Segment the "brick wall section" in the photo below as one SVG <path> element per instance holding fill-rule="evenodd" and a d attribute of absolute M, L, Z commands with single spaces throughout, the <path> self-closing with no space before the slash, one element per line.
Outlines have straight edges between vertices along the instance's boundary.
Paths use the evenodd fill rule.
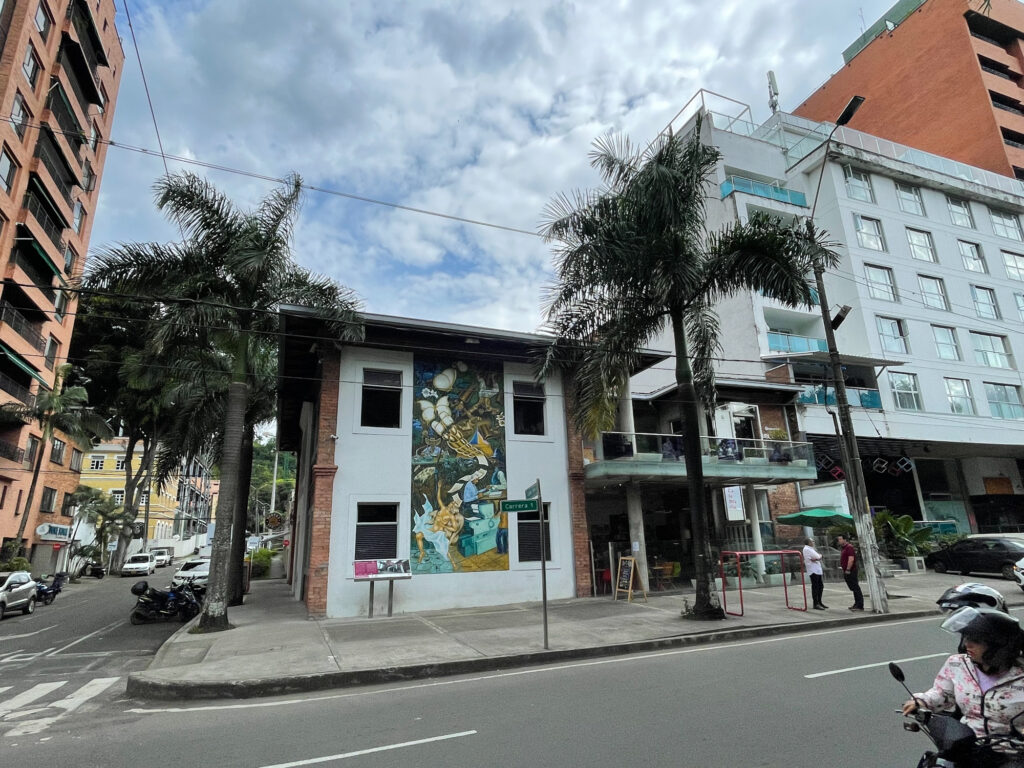
<path fill-rule="evenodd" d="M 784 406 L 778 405 L 762 404 L 758 406 L 762 429 L 766 433 L 770 430 L 780 429 L 788 433 Z"/>
<path fill-rule="evenodd" d="M 784 364 L 773 367 L 765 372 L 765 379 L 771 382 L 788 384 L 793 383 L 791 368 L 789 364 Z"/>
<path fill-rule="evenodd" d="M 568 472 L 576 595 L 578 597 L 590 597 L 592 593 L 592 571 L 590 555 L 589 529 L 586 511 L 586 498 L 583 468 L 583 443 L 581 434 L 576 429 L 572 420 L 572 387 L 573 383 L 571 375 L 565 374 L 563 381 L 563 389 L 565 393 Z"/>
<path fill-rule="evenodd" d="M 781 515 L 794 513 L 799 511 L 799 502 L 796 489 L 796 484 L 791 483 L 783 485 L 775 486 L 769 493 L 769 502 L 770 514 L 773 521 Z M 794 544 L 803 540 L 803 528 L 799 526 L 783 525 L 776 524 L 776 540 L 780 545 Z"/>
<path fill-rule="evenodd" d="M 340 376 L 340 354 L 335 348 L 325 352 L 322 362 L 320 398 L 317 427 L 316 458 L 312 471 L 313 486 L 309 560 L 306 595 L 307 612 L 310 617 L 322 617 L 326 615 L 333 502 L 334 480 L 338 468 L 334 461 L 335 445 L 330 436 L 336 433 Z"/>
<path fill-rule="evenodd" d="M 891 32 L 883 32 L 793 111 L 797 115 L 820 121 L 833 122 L 853 95 L 863 95 L 866 100 L 850 124 L 851 128 L 1012 177 L 1011 160 L 1019 159 L 1019 151 L 1005 145 L 999 130 L 1000 110 L 993 108 L 986 83 L 1003 93 L 1024 101 L 1024 91 L 1009 81 L 983 73 L 963 14 L 980 5 L 969 0 L 928 0 Z M 1017 30 L 1024 30 L 1024 5 L 1016 0 L 992 0 L 991 17 Z"/>

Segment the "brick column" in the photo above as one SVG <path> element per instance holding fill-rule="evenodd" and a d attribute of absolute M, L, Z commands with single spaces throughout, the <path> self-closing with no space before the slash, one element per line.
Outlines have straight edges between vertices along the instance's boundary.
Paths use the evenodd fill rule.
<path fill-rule="evenodd" d="M 571 375 L 566 372 L 563 376 L 563 389 L 565 406 L 569 493 L 576 593 L 577 597 L 592 597 L 592 575 L 588 524 L 586 512 L 586 497 L 583 466 L 583 445 L 582 436 L 573 424 L 572 416 L 574 399 L 572 390 L 573 382 Z"/>
<path fill-rule="evenodd" d="M 327 350 L 321 365 L 321 380 L 317 427 L 316 460 L 312 468 L 312 506 L 309 557 L 306 596 L 307 612 L 310 617 L 322 617 L 326 615 L 329 570 L 334 481 L 338 468 L 334 460 L 335 441 L 330 436 L 336 433 L 340 376 L 340 354 L 336 349 Z"/>

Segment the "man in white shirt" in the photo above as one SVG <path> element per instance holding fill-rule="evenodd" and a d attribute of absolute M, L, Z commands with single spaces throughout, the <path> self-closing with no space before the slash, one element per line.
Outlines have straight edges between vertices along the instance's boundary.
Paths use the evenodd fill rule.
<path fill-rule="evenodd" d="M 813 546 L 813 539 L 805 538 L 802 553 L 804 561 L 805 571 L 811 578 L 813 609 L 823 610 L 829 608 L 822 603 L 823 591 L 823 571 L 821 563 L 822 557 Z"/>

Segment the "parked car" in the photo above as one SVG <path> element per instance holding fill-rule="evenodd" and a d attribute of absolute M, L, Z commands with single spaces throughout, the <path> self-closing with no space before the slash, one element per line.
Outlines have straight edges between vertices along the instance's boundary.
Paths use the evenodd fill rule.
<path fill-rule="evenodd" d="M 189 583 L 194 587 L 204 591 L 208 584 L 209 576 L 210 560 L 207 558 L 194 558 L 184 562 L 172 578 L 171 584 L 176 587 Z"/>
<path fill-rule="evenodd" d="M 154 548 L 149 551 L 154 556 L 157 567 L 164 567 L 171 564 L 173 560 L 173 554 L 171 549 L 167 548 Z"/>
<path fill-rule="evenodd" d="M 9 571 L 0 573 L 0 619 L 2 619 L 6 612 L 19 609 L 25 614 L 30 614 L 35 610 L 37 589 L 36 583 L 31 577 L 29 573 L 24 571 Z"/>
<path fill-rule="evenodd" d="M 988 573 L 999 574 L 1004 578 L 1014 581 L 1017 577 L 1013 566 L 1024 557 L 1024 539 L 1012 536 L 990 535 L 974 535 L 932 552 L 925 556 L 925 564 L 939 573 L 954 571 L 966 576 L 972 573 Z"/>
<path fill-rule="evenodd" d="M 148 575 L 156 572 L 156 561 L 152 553 L 138 553 L 128 557 L 128 558 L 122 566 L 120 572 L 121 577 L 132 575 Z"/>

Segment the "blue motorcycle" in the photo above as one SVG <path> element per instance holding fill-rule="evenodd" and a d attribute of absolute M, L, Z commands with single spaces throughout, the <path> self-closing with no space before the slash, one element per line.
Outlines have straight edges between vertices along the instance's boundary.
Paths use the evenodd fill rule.
<path fill-rule="evenodd" d="M 63 584 L 67 581 L 69 574 L 65 572 L 57 572 L 49 584 L 45 583 L 46 575 L 41 576 L 36 582 L 36 602 L 45 605 L 51 604 L 62 591 Z"/>
<path fill-rule="evenodd" d="M 130 614 L 130 622 L 135 625 L 157 620 L 167 620 L 176 619 L 185 623 L 200 613 L 200 605 L 190 585 L 186 584 L 179 587 L 173 587 L 167 591 L 151 588 L 145 580 L 132 585 L 131 591 L 138 599 Z"/>

